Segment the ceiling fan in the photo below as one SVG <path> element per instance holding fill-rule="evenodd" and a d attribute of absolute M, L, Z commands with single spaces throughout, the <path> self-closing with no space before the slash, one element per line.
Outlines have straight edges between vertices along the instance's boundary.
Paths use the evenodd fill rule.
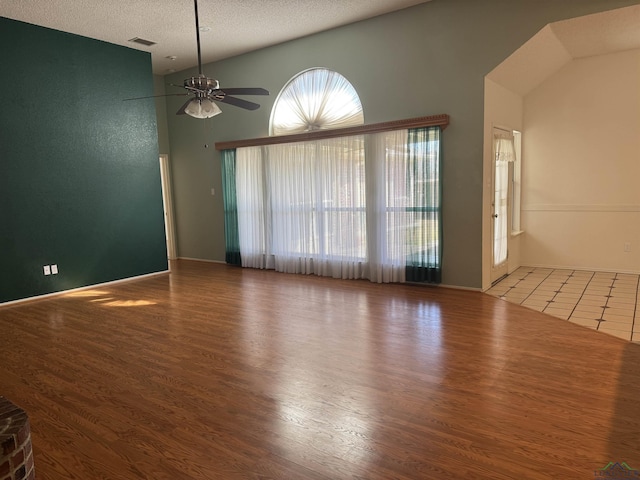
<path fill-rule="evenodd" d="M 255 110 L 259 108 L 259 104 L 232 96 L 233 95 L 270 95 L 266 89 L 257 87 L 237 88 L 220 88 L 218 80 L 206 77 L 202 71 L 200 32 L 197 0 L 194 0 L 198 66 L 198 75 L 184 80 L 182 87 L 187 90 L 187 93 L 181 93 L 153 96 L 153 97 L 170 96 L 194 96 L 183 104 L 175 114 L 179 115 L 186 114 L 199 119 L 210 118 L 223 112 L 215 102 L 225 103 L 248 110 Z M 139 97 L 125 100 L 135 100 L 152 97 Z"/>

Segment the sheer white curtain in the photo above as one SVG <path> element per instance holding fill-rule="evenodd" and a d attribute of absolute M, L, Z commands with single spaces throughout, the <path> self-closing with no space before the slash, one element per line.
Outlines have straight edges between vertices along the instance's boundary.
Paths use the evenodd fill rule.
<path fill-rule="evenodd" d="M 238 225 L 242 266 L 258 268 L 270 268 L 289 273 L 312 273 L 340 278 L 363 278 L 363 269 L 366 257 L 366 216 L 364 151 L 362 135 L 316 141 L 258 147 L 239 148 L 236 153 L 236 180 L 238 195 Z"/>
<path fill-rule="evenodd" d="M 407 129 L 363 136 L 350 136 L 323 140 L 236 149 L 236 177 L 238 225 L 242 266 L 258 268 L 273 268 L 280 272 L 314 274 L 339 278 L 367 278 L 375 282 L 404 282 L 409 259 L 431 248 L 428 238 L 439 240 L 438 225 L 425 219 L 426 187 L 430 185 L 427 173 L 428 157 L 438 163 L 439 137 L 417 141 L 410 149 Z M 435 146 L 433 151 L 425 148 L 429 141 Z"/>
<path fill-rule="evenodd" d="M 515 154 L 514 137 L 510 132 L 494 131 L 495 170 L 494 185 L 494 232 L 493 255 L 493 265 L 498 266 L 505 262 L 507 258 L 508 226 L 508 163 L 515 161 Z"/>
<path fill-rule="evenodd" d="M 408 221 L 407 169 L 408 165 L 407 130 L 399 130 L 370 135 L 367 144 L 367 173 L 369 180 L 367 188 L 369 204 L 368 214 L 369 264 L 368 278 L 372 281 L 380 283 L 404 281 L 409 247 L 406 236 Z"/>
<path fill-rule="evenodd" d="M 236 150 L 236 179 L 239 241 L 241 256 L 241 263 L 243 267 L 261 268 L 273 268 L 273 260 L 268 254 L 270 242 L 270 228 L 267 192 L 264 179 L 265 171 L 263 159 L 263 147 L 247 147 Z"/>
<path fill-rule="evenodd" d="M 273 250 L 276 270 L 291 273 L 313 273 L 340 278 L 361 278 L 363 265 L 366 255 L 365 182 L 363 140 L 359 135 L 318 141 L 268 146 L 266 158 L 268 167 L 267 181 L 271 199 Z"/>

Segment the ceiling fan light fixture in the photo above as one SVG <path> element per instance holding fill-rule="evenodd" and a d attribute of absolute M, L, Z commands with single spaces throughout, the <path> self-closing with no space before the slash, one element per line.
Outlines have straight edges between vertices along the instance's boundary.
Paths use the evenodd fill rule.
<path fill-rule="evenodd" d="M 223 112 L 214 102 L 207 98 L 194 98 L 187 106 L 184 111 L 187 115 L 200 119 L 210 118 L 219 114 Z"/>
<path fill-rule="evenodd" d="M 210 118 L 223 112 L 215 102 L 220 102 L 248 110 L 256 110 L 260 105 L 250 101 L 235 97 L 234 95 L 269 95 L 268 89 L 260 88 L 229 88 L 221 89 L 218 80 L 207 77 L 203 74 L 202 67 L 200 35 L 197 0 L 194 0 L 194 8 L 196 28 L 196 38 L 198 65 L 198 75 L 184 80 L 183 86 L 187 93 L 178 93 L 130 98 L 124 100 L 138 100 L 144 98 L 150 98 L 172 96 L 189 96 L 193 95 L 196 97 L 185 102 L 175 114 L 180 115 L 186 114 L 192 117 L 200 119 Z M 166 59 L 173 60 L 178 57 L 170 55 Z M 167 74 L 172 72 L 176 69 L 168 69 Z"/>

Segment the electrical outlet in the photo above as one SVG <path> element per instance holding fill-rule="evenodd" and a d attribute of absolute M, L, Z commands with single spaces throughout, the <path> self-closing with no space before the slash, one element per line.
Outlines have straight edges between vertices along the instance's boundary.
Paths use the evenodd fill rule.
<path fill-rule="evenodd" d="M 58 268 L 57 264 L 53 264 L 55 265 L 51 265 L 51 274 L 55 275 L 58 274 Z"/>
<path fill-rule="evenodd" d="M 624 252 L 631 252 L 631 244 L 630 242 L 626 242 L 625 244 L 624 242 Z"/>
<path fill-rule="evenodd" d="M 46 266 L 43 266 L 44 275 L 50 275 L 51 273 L 51 269 L 49 265 L 44 265 Z"/>

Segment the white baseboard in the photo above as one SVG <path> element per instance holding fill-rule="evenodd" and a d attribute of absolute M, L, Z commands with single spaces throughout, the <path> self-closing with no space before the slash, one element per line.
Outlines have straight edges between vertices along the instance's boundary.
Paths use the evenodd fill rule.
<path fill-rule="evenodd" d="M 438 288 L 443 288 L 459 290 L 468 291 L 474 291 L 481 292 L 483 289 L 472 287 L 468 287 L 452 285 L 442 284 L 425 283 L 419 282 L 404 282 L 403 285 L 411 285 L 427 287 Z"/>
<path fill-rule="evenodd" d="M 41 300 L 76 292 L 107 286 L 143 279 L 161 275 L 169 274 L 170 270 L 163 271 L 126 278 L 102 283 L 89 285 L 72 289 L 64 290 L 36 296 L 0 303 L 0 308 L 10 306 L 14 306 L 19 304 Z"/>
<path fill-rule="evenodd" d="M 469 287 L 453 285 L 441 284 L 438 285 L 438 287 L 459 290 L 468 291 L 479 292 L 483 292 L 482 288 L 474 287 Z"/>
<path fill-rule="evenodd" d="M 600 272 L 613 273 L 628 274 L 639 275 L 640 271 L 636 270 L 630 270 L 607 268 L 600 268 L 584 266 L 559 265 L 539 264 L 535 264 L 527 263 L 526 265 L 522 265 L 518 268 L 525 268 L 529 267 L 534 268 L 544 268 L 548 269 L 569 270 L 585 271 Z"/>
<path fill-rule="evenodd" d="M 226 264 L 226 262 L 224 261 L 213 260 L 185 257 L 178 257 L 177 260 L 185 260 L 203 262 L 209 263 Z"/>

